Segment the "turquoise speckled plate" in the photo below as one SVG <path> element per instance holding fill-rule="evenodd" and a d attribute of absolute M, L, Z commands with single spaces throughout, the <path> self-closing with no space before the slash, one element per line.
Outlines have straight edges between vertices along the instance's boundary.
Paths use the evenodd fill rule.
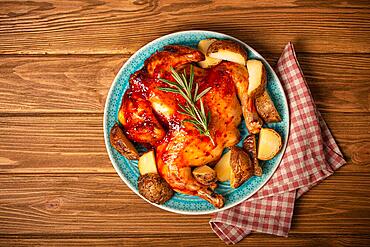
<path fill-rule="evenodd" d="M 138 193 L 137 182 L 139 175 L 137 161 L 132 161 L 128 160 L 117 152 L 111 145 L 109 141 L 109 131 L 117 120 L 118 111 L 121 103 L 122 96 L 127 88 L 130 75 L 141 68 L 145 60 L 152 54 L 157 51 L 162 49 L 165 45 L 174 44 L 180 44 L 195 47 L 200 40 L 208 38 L 227 39 L 231 39 L 240 43 L 246 50 L 250 59 L 256 58 L 262 61 L 265 65 L 268 77 L 268 89 L 275 104 L 282 118 L 282 122 L 266 125 L 274 129 L 281 134 L 284 144 L 282 151 L 274 158 L 266 162 L 262 162 L 263 171 L 263 175 L 259 177 L 254 176 L 237 189 L 231 189 L 228 182 L 220 183 L 216 191 L 225 196 L 225 206 L 221 209 L 217 209 L 208 202 L 197 197 L 177 193 L 168 201 L 162 205 L 152 204 L 168 211 L 184 214 L 207 214 L 217 212 L 235 206 L 251 196 L 261 188 L 266 183 L 276 170 L 282 158 L 286 146 L 289 129 L 289 115 L 287 102 L 285 94 L 278 78 L 271 67 L 263 57 L 248 45 L 239 40 L 227 35 L 215 32 L 207 31 L 184 31 L 166 35 L 155 40 L 146 45 L 136 52 L 122 67 L 113 82 L 108 95 L 106 102 L 104 114 L 104 135 L 106 147 L 111 161 L 114 167 L 121 178 L 134 192 L 150 203 Z M 242 141 L 248 133 L 243 122 L 240 127 Z M 240 146 L 242 142 L 238 144 Z"/>

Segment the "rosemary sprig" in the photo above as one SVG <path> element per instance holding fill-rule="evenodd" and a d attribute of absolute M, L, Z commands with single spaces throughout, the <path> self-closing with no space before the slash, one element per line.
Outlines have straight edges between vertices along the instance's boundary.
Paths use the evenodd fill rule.
<path fill-rule="evenodd" d="M 174 82 L 164 79 L 158 79 L 170 86 L 171 87 L 159 87 L 158 89 L 165 92 L 169 92 L 176 93 L 182 96 L 186 101 L 185 105 L 178 105 L 181 109 L 180 113 L 181 113 L 191 118 L 183 121 L 192 123 L 199 132 L 203 135 L 209 137 L 213 145 L 215 145 L 214 141 L 211 136 L 208 128 L 211 118 L 210 111 L 206 114 L 203 103 L 202 97 L 210 91 L 211 87 L 207 88 L 198 94 L 199 88 L 198 84 L 194 82 L 194 70 L 191 64 L 190 69 L 189 81 L 187 78 L 186 71 L 181 74 L 177 73 L 171 66 L 172 77 L 176 80 Z M 199 100 L 200 109 L 195 105 Z"/>

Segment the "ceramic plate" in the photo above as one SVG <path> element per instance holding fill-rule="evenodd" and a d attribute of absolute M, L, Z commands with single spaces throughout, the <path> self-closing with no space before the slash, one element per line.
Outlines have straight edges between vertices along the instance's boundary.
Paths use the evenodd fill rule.
<path fill-rule="evenodd" d="M 282 137 L 284 144 L 282 151 L 273 159 L 266 162 L 261 162 L 263 170 L 263 175 L 259 177 L 254 176 L 237 189 L 231 189 L 228 182 L 220 183 L 216 191 L 225 197 L 225 206 L 221 209 L 217 209 L 212 205 L 206 201 L 194 196 L 177 193 L 168 201 L 162 205 L 152 204 L 168 211 L 184 214 L 208 214 L 227 209 L 240 203 L 251 196 L 261 188 L 269 179 L 273 175 L 281 160 L 286 146 L 289 129 L 289 115 L 287 102 L 285 94 L 278 78 L 271 67 L 261 55 L 245 43 L 230 36 L 220 33 L 208 31 L 184 31 L 167 35 L 159 38 L 149 43 L 136 52 L 122 67 L 113 82 L 110 89 L 106 102 L 104 114 L 104 135 L 106 147 L 111 161 L 115 169 L 123 181 L 137 194 L 147 201 L 138 193 L 137 182 L 139 175 L 137 161 L 132 161 L 128 160 L 117 152 L 111 145 L 109 141 L 109 131 L 117 120 L 118 111 L 121 103 L 122 97 L 129 84 L 129 78 L 132 73 L 142 68 L 144 61 L 153 53 L 160 50 L 166 45 L 177 44 L 195 47 L 200 40 L 208 38 L 227 39 L 231 39 L 236 41 L 242 45 L 248 53 L 248 59 L 257 59 L 262 60 L 266 68 L 268 79 L 268 90 L 282 118 L 282 122 L 271 124 L 265 126 L 275 129 Z M 243 121 L 239 128 L 240 129 L 242 140 L 248 133 Z M 241 146 L 242 141 L 238 145 Z"/>

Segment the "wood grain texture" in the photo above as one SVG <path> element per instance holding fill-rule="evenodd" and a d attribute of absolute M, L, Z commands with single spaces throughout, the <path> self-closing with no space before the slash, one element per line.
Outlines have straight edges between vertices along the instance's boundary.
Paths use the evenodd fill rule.
<path fill-rule="evenodd" d="M 122 183 L 119 177 L 113 174 L 102 175 L 98 174 L 81 174 L 60 176 L 31 174 L 29 175 L 0 175 L 0 181 L 1 185 L 0 228 L 1 235 L 10 234 L 60 234 L 116 236 L 127 237 L 134 235 L 157 234 L 161 235 L 186 234 L 207 234 L 212 232 L 208 224 L 209 216 L 189 216 L 170 213 L 150 205 L 136 195 Z M 355 175 L 345 174 L 336 174 L 312 189 L 297 202 L 291 234 L 303 233 L 320 235 L 353 234 L 367 234 L 370 229 L 370 202 L 367 198 L 370 182 L 368 178 L 369 173 Z M 354 182 L 358 189 L 353 191 Z"/>
<path fill-rule="evenodd" d="M 120 67 L 134 52 L 149 41 L 171 32 L 193 29 L 213 30 L 235 36 L 256 48 L 273 66 L 288 40 L 294 43 L 300 63 L 317 105 L 349 163 L 297 201 L 289 239 L 263 234 L 252 234 L 237 245 L 246 246 L 370 246 L 370 204 L 369 200 L 370 150 L 369 124 L 370 120 L 370 69 L 370 3 L 365 0 L 348 1 L 284 0 L 280 1 L 224 0 L 98 0 L 36 0 L 24 1 L 0 0 L 0 246 L 224 246 L 208 226 L 209 216 L 186 216 L 169 213 L 149 205 L 128 189 L 113 169 L 104 146 L 102 121 L 104 104 L 109 87 Z"/>
<path fill-rule="evenodd" d="M 90 172 L 94 173 L 101 172 L 114 172 L 106 151 L 104 142 L 102 122 L 103 118 L 102 114 L 96 115 L 87 114 L 73 115 L 69 116 L 57 114 L 56 116 L 44 115 L 37 117 L 32 115 L 16 117 L 13 116 L 0 118 L 0 173 L 13 171 L 19 173 L 43 173 Z"/>
<path fill-rule="evenodd" d="M 0 63 L 0 113 L 23 113 L 40 112 L 44 113 L 77 112 L 103 112 L 106 95 L 113 80 L 123 63 L 127 60 L 128 56 L 116 55 L 112 56 L 102 55 L 92 55 L 86 56 L 70 55 L 68 56 L 1 56 Z M 297 55 L 311 90 L 320 110 L 334 112 L 370 112 L 369 97 L 370 92 L 369 71 L 370 56 L 364 55 L 314 55 L 303 53 Z M 266 57 L 273 66 L 281 54 L 270 54 Z"/>
<path fill-rule="evenodd" d="M 24 116 L 16 116 L 12 115 L 0 117 L 0 173 L 106 173 L 115 173 L 105 149 L 102 124 L 103 120 L 103 114 L 73 114 L 69 115 L 53 114 L 44 114 Z M 341 169 L 347 173 L 369 171 L 370 159 L 370 134 L 359 131 L 368 128 L 369 119 L 358 114 L 334 113 L 324 113 L 323 116 L 333 133 L 349 164 Z"/>
<path fill-rule="evenodd" d="M 2 0 L 0 4 L 0 53 L 5 54 L 118 54 L 131 54 L 148 42 L 165 34 L 181 30 L 200 29 L 219 31 L 232 35 L 245 41 L 253 47 L 262 52 L 280 52 L 283 46 L 289 41 L 297 43 L 298 50 L 308 52 L 325 53 L 329 52 L 342 53 L 369 53 L 370 32 L 369 27 L 369 13 L 367 1 L 321 1 L 297 1 L 293 0 L 271 1 L 236 0 L 232 1 L 224 0 L 217 1 L 201 0 L 184 1 L 176 0 L 97 1 L 37 0 L 22 2 Z"/>
<path fill-rule="evenodd" d="M 175 236 L 160 237 L 156 236 L 148 236 L 137 238 L 134 236 L 130 237 L 94 238 L 49 238 L 47 239 L 38 237 L 34 238 L 12 238 L 0 239 L 0 246 L 35 246 L 76 246 L 91 246 L 91 243 L 98 247 L 105 246 L 181 246 L 197 246 L 201 247 L 216 246 L 225 246 L 222 241 L 214 237 L 214 234 L 202 234 L 200 235 L 192 233 L 194 234 L 179 234 Z M 312 235 L 308 235 L 291 234 L 289 238 L 276 237 L 272 236 L 268 238 L 260 234 L 253 234 L 236 246 L 272 246 L 279 247 L 283 244 L 286 246 L 299 246 L 303 247 L 322 246 L 336 247 L 340 246 L 357 247 L 367 247 L 370 240 L 367 236 L 345 236 L 341 238 L 333 237 L 327 237 Z"/>
<path fill-rule="evenodd" d="M 127 60 L 128 56 L 110 56 L 103 55 L 99 56 L 71 56 L 45 57 L 41 56 L 13 57 L 3 57 L 0 61 L 0 72 L 3 76 L 0 79 L 0 112 L 23 112 L 27 113 L 34 112 L 103 112 L 106 95 L 115 76 L 123 62 Z"/>

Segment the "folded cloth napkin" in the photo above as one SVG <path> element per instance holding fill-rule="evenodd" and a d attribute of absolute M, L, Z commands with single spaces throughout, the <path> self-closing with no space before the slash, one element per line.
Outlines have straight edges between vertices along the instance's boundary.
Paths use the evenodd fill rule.
<path fill-rule="evenodd" d="M 293 45 L 288 43 L 277 63 L 276 72 L 283 86 L 288 99 L 290 114 L 290 132 L 286 150 L 279 167 L 269 181 L 255 194 L 251 198 L 232 208 L 215 214 L 211 219 L 210 224 L 214 232 L 227 244 L 235 244 L 241 240 L 253 231 L 267 233 L 282 236 L 287 236 L 290 228 L 295 201 L 304 193 L 324 179 L 334 173 L 335 170 L 345 164 L 345 160 L 325 122 L 317 110 L 314 102 L 296 57 Z"/>

